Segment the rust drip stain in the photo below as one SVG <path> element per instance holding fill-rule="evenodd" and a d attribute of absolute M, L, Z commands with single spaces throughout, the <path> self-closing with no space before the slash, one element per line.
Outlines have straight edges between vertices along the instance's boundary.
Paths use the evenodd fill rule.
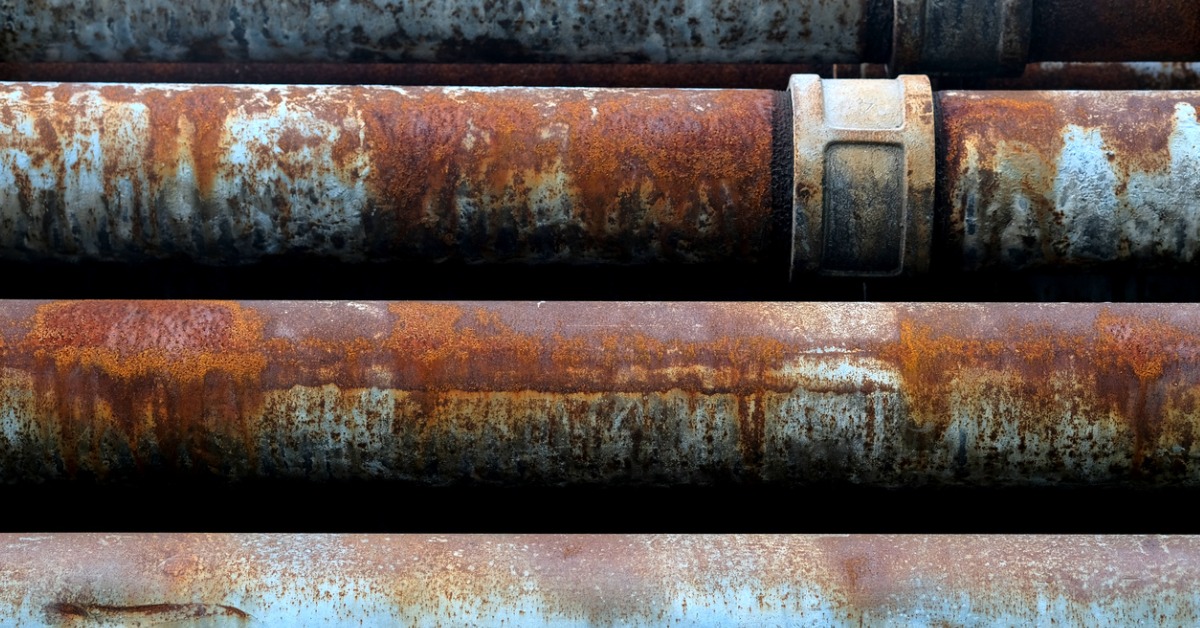
<path fill-rule="evenodd" d="M 22 365 L 34 373 L 34 389 L 53 392 L 53 407 L 40 410 L 58 419 L 58 427 L 44 426 L 65 444 L 87 442 L 88 460 L 79 460 L 77 445 L 61 448 L 64 467 L 71 473 L 81 465 L 94 471 L 108 468 L 109 464 L 99 458 L 102 442 L 115 437 L 125 445 L 136 466 L 157 462 L 146 459 L 147 451 L 158 451 L 168 466 L 180 463 L 175 454 L 183 447 L 191 462 L 217 468 L 224 464 L 214 442 L 206 442 L 206 437 L 231 430 L 250 443 L 248 422 L 262 400 L 261 375 L 268 362 L 262 351 L 262 321 L 254 311 L 230 302 L 149 301 L 55 302 L 37 307 L 30 332 L 5 360 L 13 366 L 20 367 L 13 354 L 33 362 Z M 215 419 L 220 422 L 217 429 L 201 427 Z"/>
<path fill-rule="evenodd" d="M 248 90 L 225 88 L 217 90 L 163 90 L 141 89 L 118 85 L 105 85 L 98 88 L 99 94 L 110 103 L 144 105 L 148 118 L 145 138 L 147 150 L 142 159 L 153 188 L 161 189 L 163 183 L 177 177 L 180 168 L 191 165 L 200 196 L 211 196 L 218 175 L 220 158 L 225 148 L 222 144 L 226 121 L 232 113 L 248 99 Z M 72 95 L 89 92 L 97 87 L 88 85 L 61 84 L 54 89 L 57 97 L 66 103 Z M 114 169 L 114 160 L 108 160 L 105 168 L 106 195 L 111 196 L 117 192 L 107 185 L 119 178 L 122 173 Z M 156 199 L 141 199 L 146 207 L 152 207 Z M 113 146 L 113 152 L 119 152 L 123 147 Z"/>
<path fill-rule="evenodd" d="M 151 467 L 236 477 L 272 474 L 274 468 L 356 476 L 376 462 L 399 476 L 429 472 L 424 464 L 469 465 L 471 474 L 523 474 L 511 464 L 535 465 L 530 477 L 623 477 L 624 470 L 593 467 L 620 459 L 644 465 L 646 477 L 734 475 L 744 481 L 787 475 L 824 449 L 789 454 L 805 439 L 846 439 L 860 465 L 891 465 L 893 458 L 916 467 L 899 473 L 941 478 L 943 462 L 911 457 L 946 448 L 948 433 L 989 427 L 970 442 L 981 451 L 1033 446 L 1049 456 L 1075 442 L 1082 456 L 1108 456 L 1116 475 L 1187 478 L 1200 391 L 1200 333 L 1170 310 L 1152 306 L 845 306 L 845 312 L 818 305 L 676 304 L 552 304 L 541 314 L 535 304 L 439 303 L 343 304 L 100 301 L 11 306 L 24 335 L 9 335 L 0 355 L 4 399 L 21 422 L 0 446 L 45 448 L 36 452 L 0 449 L 22 465 L 45 454 L 52 474 L 135 472 Z M 679 456 L 693 446 L 704 453 L 699 463 Z M 314 471 L 312 459 L 346 468 Z"/>
<path fill-rule="evenodd" d="M 738 441 L 746 466 L 756 470 L 762 463 L 766 417 L 763 394 L 771 391 L 783 392 L 794 386 L 778 373 L 786 357 L 794 352 L 782 341 L 765 336 L 721 337 L 708 342 L 665 340 L 618 327 L 608 332 L 599 320 L 596 332 L 567 334 L 564 330 L 546 335 L 516 333 L 504 323 L 496 312 L 483 308 L 468 309 L 448 304 L 397 303 L 389 306 L 397 324 L 385 345 L 396 358 L 392 371 L 397 387 L 425 392 L 417 398 L 430 416 L 437 416 L 436 407 L 467 391 L 504 391 L 513 396 L 514 405 L 526 390 L 567 395 L 608 392 L 632 396 L 679 390 L 691 395 L 731 394 L 736 398 Z M 635 443 L 642 432 L 634 431 Z"/>
<path fill-rule="evenodd" d="M 1125 422 L 1132 437 L 1131 468 L 1135 474 L 1151 472 L 1143 467 L 1148 455 L 1158 449 L 1171 405 L 1194 411 L 1187 387 L 1198 383 L 1187 375 L 1200 366 L 1200 334 L 1157 318 L 1123 314 L 1107 309 L 1099 310 L 1090 329 L 1068 332 L 1050 322 L 1008 324 L 979 336 L 977 321 L 961 316 L 907 316 L 899 322 L 899 339 L 880 348 L 880 356 L 896 365 L 904 383 L 902 389 L 909 402 L 910 421 L 944 430 L 954 416 L 952 404 L 970 405 L 973 397 L 984 400 L 995 392 L 988 387 L 989 373 L 1003 376 L 1028 409 L 1021 414 L 1022 428 L 1031 433 L 1050 433 L 1058 426 L 1044 422 L 1061 420 L 1060 414 L 1050 410 L 1064 399 L 1052 383 L 1059 375 L 1083 380 L 1084 387 L 1076 391 L 1073 403 L 1086 409 L 1092 403 L 1099 412 L 1111 413 Z M 1102 414 L 1092 421 L 1103 422 Z"/>
<path fill-rule="evenodd" d="M 1151 189 L 1131 188 L 1131 182 L 1149 176 L 1168 177 L 1170 187 L 1186 184 L 1182 174 L 1172 174 L 1171 142 L 1179 123 L 1179 106 L 1200 107 L 1200 99 L 1187 92 L 944 92 L 937 95 L 940 164 L 939 205 L 948 209 L 942 214 L 945 256 L 965 269 L 1000 268 L 1012 270 L 1041 266 L 1067 267 L 1095 262 L 1131 259 L 1147 262 L 1190 262 L 1187 243 L 1175 242 L 1175 234 L 1155 231 L 1148 225 L 1159 219 L 1174 223 L 1172 206 L 1185 201 Z M 1105 211 L 1123 211 L 1115 226 L 1108 224 L 1095 206 L 1110 197 L 1116 206 Z M 1112 174 L 1076 170 L 1101 168 L 1090 162 L 1089 151 L 1103 151 L 1103 167 Z M 1134 238 L 1137 242 L 1092 242 L 1109 238 Z M 1065 172 L 1073 181 L 1060 180 Z M 1137 211 L 1146 213 L 1139 221 Z"/>
<path fill-rule="evenodd" d="M 15 207 L 0 208 L 17 216 L 18 226 L 32 231 L 27 255 L 55 258 L 66 254 L 118 259 L 179 255 L 211 263 L 238 263 L 268 254 L 298 253 L 360 259 L 405 259 L 432 262 L 608 263 L 764 261 L 780 244 L 771 219 L 772 140 L 777 94 L 771 91 L 315 87 L 61 85 L 13 85 L 20 98 L 13 112 L 33 120 L 37 138 L 14 137 L 16 147 L 55 168 L 51 190 L 20 179 Z M 87 159 L 66 163 L 63 142 L 85 142 Z M 78 176 L 102 178 L 103 194 L 77 182 Z M 56 216 L 39 228 L 32 216 L 44 210 Z M 63 198 L 84 197 L 69 207 Z"/>

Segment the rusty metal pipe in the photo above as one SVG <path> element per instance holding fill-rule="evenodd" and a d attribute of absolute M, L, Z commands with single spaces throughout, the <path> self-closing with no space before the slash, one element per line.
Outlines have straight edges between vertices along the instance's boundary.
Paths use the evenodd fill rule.
<path fill-rule="evenodd" d="M 174 258 L 213 264 L 240 264 L 289 253 L 348 261 L 635 263 L 753 262 L 786 257 L 786 231 L 777 229 L 772 191 L 785 189 L 784 155 L 774 144 L 777 126 L 788 127 L 783 94 L 767 91 L 643 90 L 24 84 L 0 84 L 0 256 L 8 259 L 123 261 Z"/>
<path fill-rule="evenodd" d="M 10 1 L 0 35 L 0 60 L 11 62 L 177 62 L 248 61 L 259 62 L 525 62 L 826 63 L 891 62 L 899 72 L 1017 73 L 1026 61 L 1181 61 L 1200 59 L 1200 8 L 1191 0 L 1081 0 L 959 0 L 950 3 L 925 0 L 774 0 L 749 4 L 711 0 L 692 2 L 642 0 L 612 5 L 558 0 L 397 2 L 375 3 L 327 0 L 297 6 L 259 0 L 208 0 L 181 4 L 160 0 L 106 0 L 67 5 L 47 0 Z"/>
<path fill-rule="evenodd" d="M 145 478 L 379 480 L 424 485 L 709 485 L 739 483 L 785 486 L 849 484 L 890 487 L 924 485 L 1005 486 L 1065 485 L 1200 486 L 1200 446 L 1193 438 L 1200 415 L 1200 305 L 959 305 L 703 303 L 260 303 L 259 302 L 0 302 L 0 479 L 12 483 L 76 480 L 118 481 Z"/>
<path fill-rule="evenodd" d="M 1200 125 L 1197 121 L 1200 92 L 959 92 L 949 91 L 936 94 L 938 111 L 939 187 L 938 215 L 945 235 L 936 253 L 944 268 L 965 270 L 1106 267 L 1192 267 L 1200 261 Z"/>
<path fill-rule="evenodd" d="M 330 0 L 290 4 L 259 0 L 210 0 L 182 3 L 159 0 L 100 0 L 77 5 L 41 0 L 16 0 L 6 5 L 6 19 L 0 29 L 0 59 L 13 62 L 58 61 L 313 61 L 336 62 L 389 61 L 451 62 L 456 61 L 521 62 L 769 62 L 806 63 L 843 62 L 886 57 L 890 36 L 891 0 L 768 0 L 751 4 L 718 0 L 639 0 L 619 3 L 555 0 L 460 0 L 365 2 Z"/>
<path fill-rule="evenodd" d="M 1200 262 L 1196 150 L 1198 92 L 939 92 L 935 99 L 923 77 L 902 77 L 894 81 L 828 80 L 797 76 L 788 93 L 753 91 L 6 84 L 0 96 L 0 258 L 18 261 L 139 261 L 175 258 L 209 264 L 246 264 L 277 256 L 312 256 L 344 261 L 564 263 L 568 264 L 759 264 L 783 274 L 789 241 L 796 275 L 887 276 L 941 270 L 1068 268 L 1120 265 L 1186 267 Z"/>
<path fill-rule="evenodd" d="M 352 624 L 445 626 L 518 624 L 523 626 L 904 625 L 1188 625 L 1200 612 L 1200 595 L 1193 584 L 1200 575 L 1200 540 L 1186 537 L 1106 536 L 574 536 L 552 535 L 466 536 L 266 535 L 43 535 L 0 535 L 0 622 L 24 626 L 94 624 L 208 626 Z"/>

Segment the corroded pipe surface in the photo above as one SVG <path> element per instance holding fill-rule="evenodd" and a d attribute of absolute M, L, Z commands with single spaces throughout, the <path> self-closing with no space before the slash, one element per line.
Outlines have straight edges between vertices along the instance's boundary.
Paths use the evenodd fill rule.
<path fill-rule="evenodd" d="M 1182 537 L 846 536 L 510 536 L 208 535 L 0 535 L 0 622 L 26 626 L 95 624 L 205 626 L 289 625 L 442 626 L 483 625 L 559 626 L 870 625 L 1191 625 L 1200 613 L 1200 595 L 1193 584 L 1200 575 L 1200 540 Z"/>
<path fill-rule="evenodd" d="M 946 237 L 942 259 L 947 268 L 984 269 L 1070 268 L 1124 263 L 1139 268 L 1190 265 L 1200 262 L 1200 124 L 1197 120 L 1200 92 L 950 92 L 937 93 L 939 161 L 939 214 Z"/>
<path fill-rule="evenodd" d="M 0 475 L 6 482 L 143 477 L 357 479 L 425 484 L 550 485 L 706 485 L 727 483 L 1018 486 L 1057 484 L 1200 485 L 1196 428 L 1200 415 L 1200 305 L 966 305 L 683 303 L 263 303 L 98 301 L 0 303 Z"/>
<path fill-rule="evenodd" d="M 772 228 L 773 140 L 783 94 L 767 91 L 642 90 L 18 84 L 0 84 L 0 256 L 10 259 L 124 261 L 182 258 L 203 263 L 239 264 L 283 254 L 319 256 L 343 261 L 396 260 L 541 263 L 756 262 L 786 247 L 787 233 Z"/>
<path fill-rule="evenodd" d="M 39 0 L 15 0 L 6 4 L 6 18 L 0 31 L 0 59 L 18 62 L 55 61 L 366 61 L 719 62 L 856 62 L 868 55 L 882 60 L 889 42 L 890 0 L 770 0 L 750 3 L 719 1 L 638 0 L 618 3 L 558 0 L 392 0 L 376 2 L 337 0 L 291 3 L 266 0 L 206 0 L 180 3 L 169 0 L 99 0 L 78 4 Z"/>

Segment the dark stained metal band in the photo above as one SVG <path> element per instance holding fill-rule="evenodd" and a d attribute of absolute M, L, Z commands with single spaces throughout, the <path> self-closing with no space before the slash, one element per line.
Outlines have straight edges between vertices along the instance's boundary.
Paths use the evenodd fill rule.
<path fill-rule="evenodd" d="M 370 2 L 331 0 L 292 3 L 269 0 L 101 0 L 84 4 L 42 0 L 11 0 L 5 4 L 5 20 L 0 23 L 0 58 L 16 62 L 144 61 L 363 62 L 546 62 L 554 63 L 629 62 L 673 63 L 804 62 L 857 62 L 874 47 L 880 19 L 877 0 L 765 0 L 749 3 L 714 0 L 634 0 L 615 3 L 571 0 L 447 0 Z"/>
<path fill-rule="evenodd" d="M 896 74 L 919 72 L 934 74 L 1019 74 L 1028 61 L 1031 35 L 1032 0 L 894 0 L 894 38 L 890 70 Z"/>

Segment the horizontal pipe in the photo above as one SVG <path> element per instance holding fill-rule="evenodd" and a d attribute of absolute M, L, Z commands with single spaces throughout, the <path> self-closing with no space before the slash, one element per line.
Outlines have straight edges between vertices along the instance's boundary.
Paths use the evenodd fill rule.
<path fill-rule="evenodd" d="M 688 3 L 646 0 L 612 6 L 557 0 L 356 3 L 342 0 L 324 0 L 297 6 L 253 0 L 208 0 L 178 4 L 162 0 L 110 0 L 73 5 L 45 0 L 19 0 L 10 4 L 0 35 L 0 59 L 10 62 L 202 62 L 225 61 L 280 62 L 519 62 L 830 63 L 893 62 L 902 72 L 998 72 L 1030 61 L 1200 61 L 1200 8 L 1191 0 L 1142 0 L 1132 7 L 1127 0 L 962 0 L 950 4 L 919 0 L 774 0 L 747 5 L 709 0 Z"/>
<path fill-rule="evenodd" d="M 90 624 L 239 626 L 252 625 L 520 625 L 524 626 L 799 625 L 1187 625 L 1200 613 L 1200 596 L 1193 584 L 1200 573 L 1200 540 L 1186 537 L 1092 536 L 573 536 L 554 535 L 462 536 L 268 535 L 27 535 L 0 536 L 0 622 L 25 626 Z"/>
<path fill-rule="evenodd" d="M 175 259 L 214 265 L 244 265 L 280 257 L 364 261 L 604 265 L 757 264 L 782 277 L 790 244 L 799 271 L 880 274 L 994 269 L 1191 267 L 1199 262 L 1200 230 L 1190 218 L 1200 212 L 1196 115 L 1200 92 L 937 92 L 909 78 L 894 81 L 823 81 L 802 95 L 750 90 L 448 88 L 11 84 L 0 87 L 0 259 L 27 262 L 57 261 L 138 262 Z M 894 121 L 869 119 L 883 110 L 907 116 L 901 136 L 880 139 Z M 859 138 L 830 151 L 817 150 L 833 133 Z M 892 215 L 906 189 L 907 231 Z"/>
<path fill-rule="evenodd" d="M 961 86 L 973 89 L 1002 90 L 1193 90 L 1200 89 L 1200 62 L 1155 62 L 1093 63 L 1079 62 L 1075 63 L 1045 62 L 1028 64 L 1020 77 L 992 77 L 960 80 Z M 949 88 L 946 81 L 940 84 Z"/>
<path fill-rule="evenodd" d="M 786 125 L 780 93 L 766 91 L 227 86 L 168 86 L 9 84 L 0 88 L 0 258 L 120 261 L 175 258 L 211 264 L 251 263 L 272 256 L 296 254 L 350 261 L 633 263 L 700 263 L 736 259 L 750 263 L 783 253 L 787 235 L 774 229 L 773 198 L 776 124 Z"/>
<path fill-rule="evenodd" d="M 1056 485 L 1192 486 L 1200 484 L 1199 446 L 1192 437 L 1200 417 L 1200 306 L 939 304 L 603 303 L 19 302 L 0 302 L 0 476 L 9 484 L 61 480 L 217 479 L 381 480 L 420 485 L 710 485 L 1023 486 Z"/>
<path fill-rule="evenodd" d="M 352 2 L 345 0 L 324 0 L 296 5 L 250 0 L 207 0 L 183 3 L 160 0 L 107 0 L 78 6 L 43 0 L 17 0 L 9 5 L 0 36 L 0 59 L 13 62 L 152 61 L 362 62 L 366 61 L 473 62 L 722 62 L 826 63 L 864 60 L 864 54 L 884 58 L 890 38 L 890 0 L 765 1 L 749 4 L 711 0 L 688 2 L 641 0 L 616 4 L 554 0 Z"/>
<path fill-rule="evenodd" d="M 1200 92 L 947 92 L 937 93 L 940 188 L 939 217 L 944 221 L 943 262 L 947 268 L 968 270 L 1109 267 L 1137 268 L 1194 266 L 1200 259 L 1200 129 L 1197 119 Z"/>

